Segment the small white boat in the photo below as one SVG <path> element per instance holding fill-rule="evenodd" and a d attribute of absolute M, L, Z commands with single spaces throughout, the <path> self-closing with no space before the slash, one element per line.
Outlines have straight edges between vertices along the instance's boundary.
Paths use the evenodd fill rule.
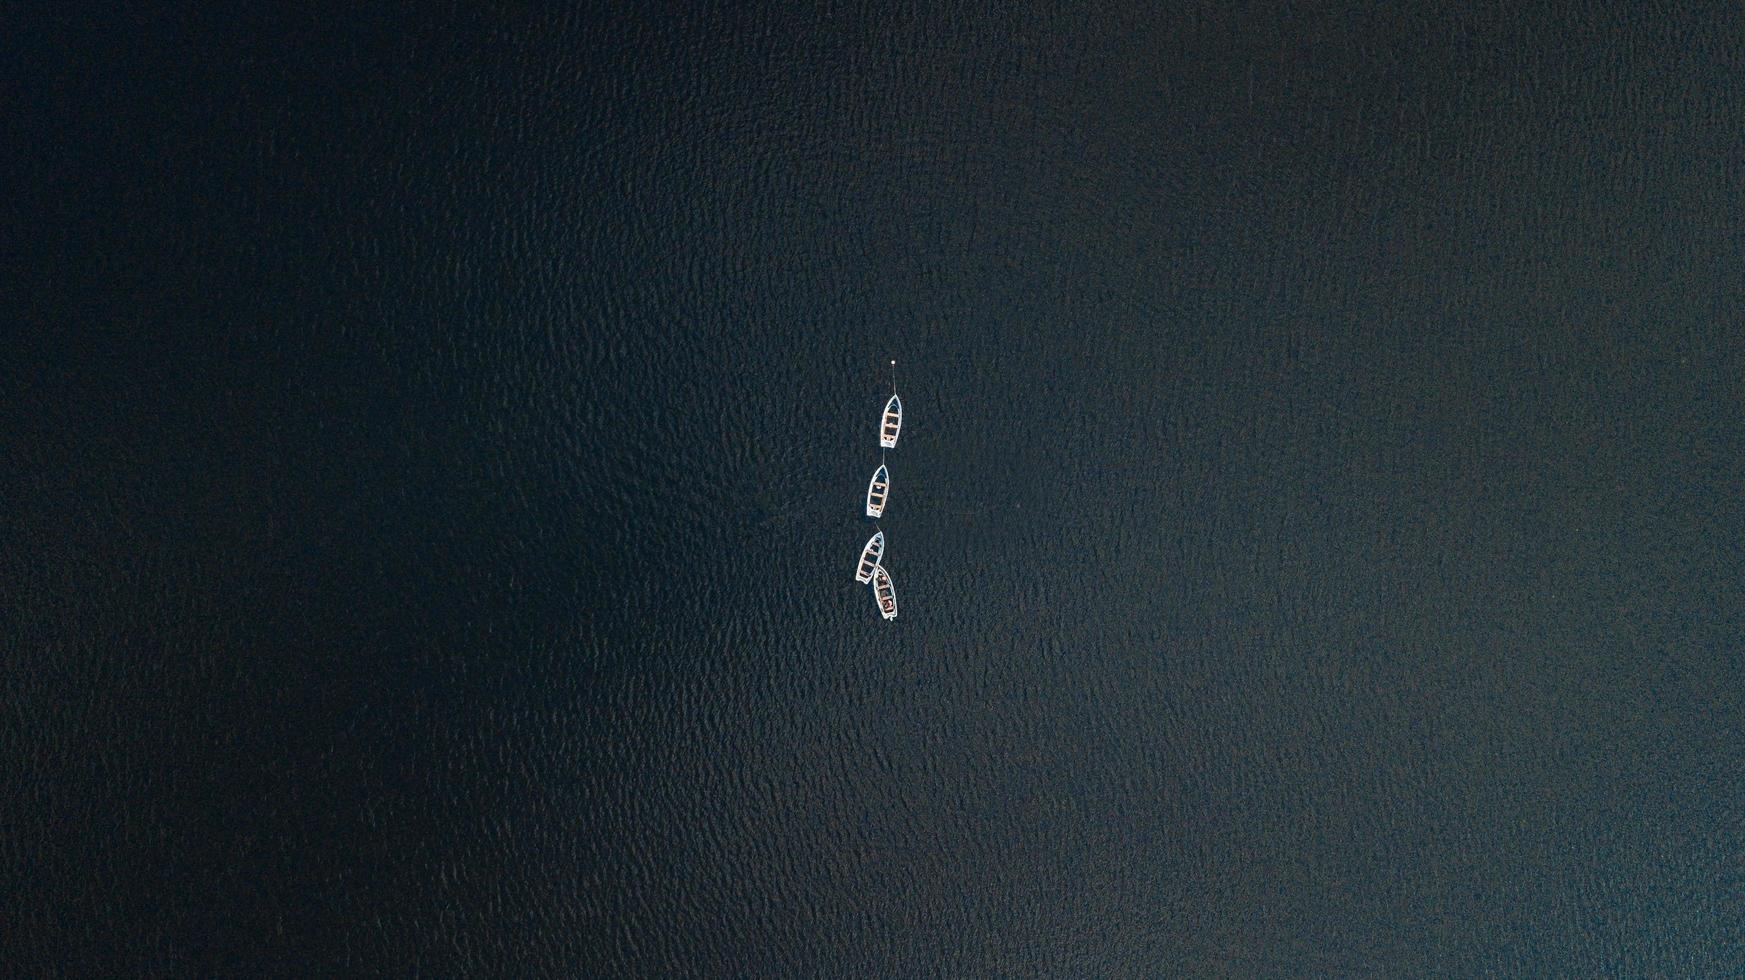
<path fill-rule="evenodd" d="M 884 549 L 885 540 L 882 530 L 877 532 L 869 539 L 864 548 L 856 575 L 856 581 L 863 584 L 870 582 L 879 563 Z"/>
<path fill-rule="evenodd" d="M 882 463 L 872 477 L 868 487 L 866 503 L 866 516 L 874 518 L 881 517 L 889 491 L 889 476 L 887 466 Z"/>
<path fill-rule="evenodd" d="M 873 589 L 882 615 L 885 620 L 891 620 L 897 617 L 897 608 L 892 580 L 889 574 L 881 564 L 873 569 Z"/>
<path fill-rule="evenodd" d="M 899 397 L 894 392 L 884 410 L 881 426 L 880 444 L 882 448 L 891 449 L 896 447 L 902 423 L 902 405 Z"/>

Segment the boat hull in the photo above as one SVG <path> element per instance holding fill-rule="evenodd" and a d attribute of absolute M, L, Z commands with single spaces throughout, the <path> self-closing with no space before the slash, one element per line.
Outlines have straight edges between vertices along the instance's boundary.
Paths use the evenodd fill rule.
<path fill-rule="evenodd" d="M 894 593 L 894 586 L 889 574 L 882 565 L 875 568 L 873 579 L 873 591 L 882 616 L 886 620 L 894 620 L 897 616 L 897 605 Z"/>
<path fill-rule="evenodd" d="M 871 581 L 875 570 L 879 565 L 884 547 L 884 537 L 881 531 L 874 534 L 868 541 L 862 552 L 856 575 L 856 582 L 865 584 Z"/>
<path fill-rule="evenodd" d="M 866 500 L 866 515 L 874 519 L 881 517 L 888 498 L 889 488 L 889 474 L 886 466 L 882 465 L 875 472 L 869 484 Z"/>
<path fill-rule="evenodd" d="M 893 394 L 885 409 L 881 420 L 880 437 L 880 444 L 882 448 L 889 449 L 896 447 L 900 435 L 902 420 L 902 407 L 899 397 Z"/>

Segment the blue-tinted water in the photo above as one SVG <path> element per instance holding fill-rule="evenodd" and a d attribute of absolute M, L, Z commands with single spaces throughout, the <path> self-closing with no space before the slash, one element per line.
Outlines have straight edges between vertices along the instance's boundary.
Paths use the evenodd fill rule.
<path fill-rule="evenodd" d="M 1741 595 L 1745 49 L 1709 18 L 1305 9 L 802 6 L 572 14 L 500 3 L 476 10 L 6 14 L 11 320 L 0 427 L 4 639 L 0 783 L 6 959 L 18 975 L 1105 976 L 1718 976 L 1742 973 Z M 903 614 L 887 624 L 853 576 L 890 357 L 908 410 L 883 526 Z"/>

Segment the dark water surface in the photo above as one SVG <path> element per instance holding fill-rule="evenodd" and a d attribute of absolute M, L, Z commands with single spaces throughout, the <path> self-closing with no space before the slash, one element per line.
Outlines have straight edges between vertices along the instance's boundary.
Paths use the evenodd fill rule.
<path fill-rule="evenodd" d="M 1688 11 L 1434 14 L 1316 5 L 725 5 L 569 13 L 505 4 L 337 12 L 84 13 L 59 7 L 2 14 L 9 342 L 0 351 L 0 888 L 7 975 L 977 976 L 1721 976 L 1745 974 L 1745 687 L 1740 680 L 1745 540 L 1745 43 L 1734 19 Z M 891 356 L 909 409 L 884 526 L 903 615 L 887 625 L 852 576 Z"/>

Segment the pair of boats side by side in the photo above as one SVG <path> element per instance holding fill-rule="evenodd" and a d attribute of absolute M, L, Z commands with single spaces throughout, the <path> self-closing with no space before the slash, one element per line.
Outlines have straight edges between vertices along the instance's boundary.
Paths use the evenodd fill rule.
<path fill-rule="evenodd" d="M 881 528 L 868 541 L 863 549 L 856 575 L 856 581 L 862 584 L 871 583 L 882 617 L 887 620 L 896 619 L 897 609 L 893 583 L 889 574 L 882 564 L 885 547 L 884 535 Z M 876 519 L 881 517 L 888 498 L 890 484 L 888 466 L 882 461 L 869 483 L 866 499 L 866 516 Z M 887 450 L 896 446 L 902 423 L 902 405 L 899 397 L 894 392 L 887 404 L 881 420 L 880 447 Z"/>
<path fill-rule="evenodd" d="M 882 615 L 887 620 L 894 619 L 897 613 L 894 589 L 890 575 L 881 563 L 884 546 L 884 537 L 881 529 L 873 535 L 864 548 L 855 580 L 861 584 L 871 583 Z"/>

